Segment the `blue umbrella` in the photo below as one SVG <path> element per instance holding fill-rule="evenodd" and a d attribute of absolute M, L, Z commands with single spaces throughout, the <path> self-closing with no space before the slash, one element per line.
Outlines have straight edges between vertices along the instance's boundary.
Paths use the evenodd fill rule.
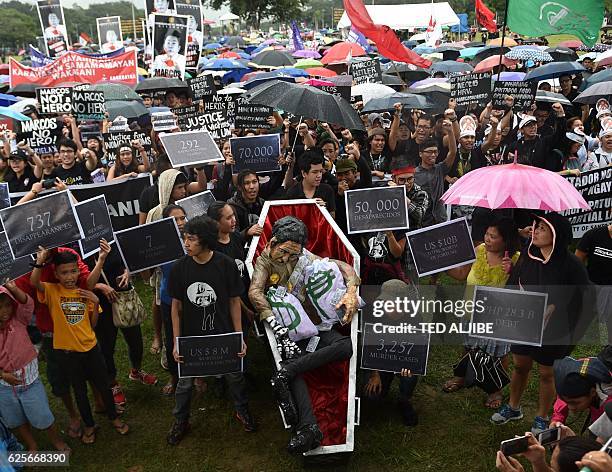
<path fill-rule="evenodd" d="M 204 49 L 208 50 L 212 50 L 221 48 L 222 46 L 221 44 L 217 43 L 209 43 L 204 46 Z"/>
<path fill-rule="evenodd" d="M 292 77 L 309 77 L 309 75 L 305 70 L 297 68 L 291 67 L 284 67 L 276 70 L 282 74 L 288 75 Z"/>
<path fill-rule="evenodd" d="M 584 81 L 578 91 L 583 91 L 587 88 L 597 83 L 609 81 L 612 81 L 612 68 L 608 68 L 596 73 L 592 75 Z"/>
<path fill-rule="evenodd" d="M 500 74 L 496 74 L 492 76 L 492 80 L 511 81 L 523 81 L 526 74 L 523 72 L 506 71 L 508 72 L 501 72 Z"/>
<path fill-rule="evenodd" d="M 231 59 L 214 59 L 202 65 L 202 69 L 207 70 L 222 70 L 245 69 L 249 69 L 238 61 Z"/>
<path fill-rule="evenodd" d="M 465 48 L 460 51 L 460 57 L 470 59 L 474 57 L 477 53 L 483 49 L 483 47 L 468 47 L 470 48 Z"/>
<path fill-rule="evenodd" d="M 576 62 L 553 62 L 534 69 L 527 73 L 524 80 L 538 80 L 538 81 L 555 78 L 565 75 L 569 75 L 582 72 L 586 70 L 582 65 Z"/>
<path fill-rule="evenodd" d="M 23 114 L 11 109 L 7 107 L 0 107 L 0 115 L 19 121 L 26 121 L 30 120 L 30 118 Z"/>
<path fill-rule="evenodd" d="M 429 54 L 434 52 L 435 50 L 434 48 L 422 45 L 416 47 L 412 50 L 418 54 Z"/>
<path fill-rule="evenodd" d="M 295 78 L 290 76 L 284 75 L 278 71 L 272 71 L 259 74 L 250 79 L 242 84 L 242 87 L 247 90 L 251 89 L 270 80 L 279 80 L 287 82 L 295 83 Z"/>
<path fill-rule="evenodd" d="M 14 103 L 18 102 L 21 99 L 12 95 L 0 93 L 0 106 L 9 106 Z"/>

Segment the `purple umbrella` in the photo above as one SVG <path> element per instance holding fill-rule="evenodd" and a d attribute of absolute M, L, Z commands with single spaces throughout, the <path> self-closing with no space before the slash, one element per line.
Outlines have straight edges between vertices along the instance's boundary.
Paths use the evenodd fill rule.
<path fill-rule="evenodd" d="M 431 85 L 433 84 L 446 83 L 448 82 L 448 78 L 429 78 L 416 82 L 411 85 L 412 88 L 423 86 Z"/>
<path fill-rule="evenodd" d="M 492 76 L 493 81 L 494 80 L 509 81 L 523 81 L 526 74 L 522 72 L 502 72 L 499 76 L 496 74 Z"/>
<path fill-rule="evenodd" d="M 305 50 L 298 50 L 292 53 L 292 56 L 298 58 L 307 58 L 318 59 L 322 57 L 317 51 L 303 49 Z"/>

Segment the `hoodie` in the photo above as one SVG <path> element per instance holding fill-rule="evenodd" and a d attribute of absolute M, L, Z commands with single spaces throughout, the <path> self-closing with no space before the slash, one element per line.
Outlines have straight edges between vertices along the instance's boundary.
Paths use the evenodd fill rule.
<path fill-rule="evenodd" d="M 32 298 L 27 295 L 27 302 L 23 304 L 18 303 L 13 296 L 4 286 L 0 286 L 0 294 L 4 294 L 10 297 L 14 308 L 12 316 L 8 319 L 0 330 L 0 369 L 9 372 L 16 372 L 23 368 L 37 357 L 37 353 L 28 335 L 27 327 L 32 316 L 34 308 L 34 302 Z"/>
<path fill-rule="evenodd" d="M 512 272 L 506 285 L 517 286 L 521 289 L 548 294 L 548 305 L 556 306 L 544 329 L 544 345 L 575 345 L 584 334 L 594 315 L 593 305 L 594 293 L 584 266 L 568 249 L 572 239 L 572 226 L 566 218 L 556 213 L 548 213 L 542 216 L 536 216 L 533 228 L 540 219 L 550 227 L 553 235 L 553 250 L 548 257 L 544 257 L 541 251 L 530 241 L 527 251 L 523 252 Z"/>
<path fill-rule="evenodd" d="M 146 222 L 147 223 L 153 222 L 161 219 L 163 210 L 170 202 L 171 195 L 177 178 L 179 175 L 183 175 L 179 170 L 173 169 L 168 169 L 161 174 L 158 180 L 159 201 L 160 203 L 149 211 L 147 215 Z"/>

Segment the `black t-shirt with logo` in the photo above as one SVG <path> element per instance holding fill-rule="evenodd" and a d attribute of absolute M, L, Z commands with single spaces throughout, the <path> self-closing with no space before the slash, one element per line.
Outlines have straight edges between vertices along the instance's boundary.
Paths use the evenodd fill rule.
<path fill-rule="evenodd" d="M 61 165 L 56 167 L 51 174 L 49 178 L 55 179 L 57 177 L 67 185 L 80 185 L 92 183 L 91 172 L 87 169 L 85 160 L 81 162 L 76 162 L 71 168 L 67 169 L 63 168 Z"/>
<path fill-rule="evenodd" d="M 242 296 L 244 289 L 235 261 L 218 251 L 214 251 L 212 258 L 205 264 L 199 264 L 189 256 L 185 256 L 174 263 L 172 267 L 168 283 L 169 294 L 172 298 L 182 301 L 181 330 L 181 336 L 195 336 L 230 333 L 235 331 L 232 321 L 229 308 L 230 298 Z"/>
<path fill-rule="evenodd" d="M 612 285 L 612 237 L 610 237 L 609 231 L 607 226 L 601 226 L 590 230 L 586 232 L 578 244 L 577 249 L 588 254 L 588 264 L 587 269 L 590 280 L 594 283 L 600 285 Z"/>

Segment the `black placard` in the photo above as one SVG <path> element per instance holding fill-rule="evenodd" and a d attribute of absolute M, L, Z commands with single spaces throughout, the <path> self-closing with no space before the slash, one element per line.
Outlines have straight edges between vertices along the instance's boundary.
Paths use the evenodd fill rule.
<path fill-rule="evenodd" d="M 470 324 L 471 336 L 479 338 L 492 339 L 518 344 L 538 346 L 542 345 L 545 322 L 545 313 L 547 308 L 548 294 L 521 290 L 514 290 L 482 286 L 476 286 L 474 292 L 474 308 Z M 475 329 L 478 325 L 483 326 L 487 323 L 491 323 L 493 333 L 482 333 Z"/>
<path fill-rule="evenodd" d="M 345 191 L 345 199 L 346 215 L 349 234 L 379 231 L 408 229 L 408 213 L 405 190 L 405 186 L 394 186 L 392 187 L 382 187 Z"/>
<path fill-rule="evenodd" d="M 274 108 L 263 105 L 252 104 L 247 101 L 247 99 L 240 97 L 236 103 L 236 112 L 234 124 L 235 128 L 258 129 L 269 129 L 273 126 L 268 121 L 268 117 L 273 116 Z"/>
<path fill-rule="evenodd" d="M 409 369 L 413 375 L 426 375 L 430 341 L 430 334 L 416 329 L 411 332 L 407 329 L 402 329 L 401 324 L 387 324 L 381 323 L 365 323 L 363 330 L 361 368 L 391 372 L 399 372 L 403 369 Z"/>
<path fill-rule="evenodd" d="M 11 202 L 8 183 L 4 182 L 0 182 L 0 210 L 11 206 Z"/>
<path fill-rule="evenodd" d="M 82 89 L 79 87 L 74 87 L 72 94 L 72 99 L 73 111 L 78 121 L 89 120 L 102 121 L 105 117 L 106 108 L 105 107 L 105 96 L 103 91 L 94 91 L 86 89 Z"/>
<path fill-rule="evenodd" d="M 172 133 L 159 136 L 160 139 L 172 164 L 175 168 L 188 165 L 192 165 L 223 161 L 224 159 L 218 147 L 213 139 L 207 131 L 189 131 L 187 132 Z"/>
<path fill-rule="evenodd" d="M 357 85 L 370 82 L 378 83 L 382 83 L 382 73 L 379 60 L 377 59 L 372 59 L 368 60 L 356 60 L 351 63 L 348 73 L 352 75 L 354 83 Z"/>
<path fill-rule="evenodd" d="M 179 231 L 174 218 L 170 217 L 143 225 L 121 231 L 115 232 L 115 238 L 124 262 L 130 273 L 135 273 L 173 261 L 181 257 L 185 254 Z"/>
<path fill-rule="evenodd" d="M 193 100 L 196 101 L 208 96 L 216 95 L 216 89 L 213 76 L 209 74 L 206 75 L 199 76 L 187 80 L 187 83 L 191 90 Z"/>
<path fill-rule="evenodd" d="M 95 253 L 99 252 L 100 239 L 105 239 L 109 244 L 114 241 L 114 236 L 113 229 L 106 201 L 104 195 L 101 195 L 75 204 L 75 209 L 85 236 L 83 239 L 79 240 L 79 245 L 82 257 L 84 259 Z"/>
<path fill-rule="evenodd" d="M 184 209 L 188 220 L 201 215 L 206 215 L 208 207 L 214 202 L 216 201 L 211 191 L 207 190 L 177 201 L 175 203 Z"/>
<path fill-rule="evenodd" d="M 57 151 L 56 143 L 61 134 L 62 127 L 56 118 L 42 118 L 35 120 L 30 120 L 19 122 L 19 126 L 20 130 L 17 134 L 17 142 L 24 141 L 38 154 L 45 154 L 52 153 Z"/>
<path fill-rule="evenodd" d="M 469 74 L 449 77 L 451 86 L 450 97 L 455 99 L 457 106 L 476 104 L 485 104 L 490 101 L 491 93 L 491 73 L 471 73 Z"/>
<path fill-rule="evenodd" d="M 103 133 L 104 146 L 106 151 L 107 166 L 112 166 L 118 157 L 119 145 L 126 143 L 130 145 L 133 140 L 139 140 L 142 144 L 148 156 L 151 156 L 151 138 L 150 134 L 142 131 L 127 131 L 123 132 L 118 132 Z M 140 156 L 135 156 L 138 160 Z"/>
<path fill-rule="evenodd" d="M 41 87 L 36 89 L 36 96 L 39 108 L 41 114 L 72 114 L 72 87 Z"/>
<path fill-rule="evenodd" d="M 219 94 L 207 97 L 206 98 L 203 103 L 204 111 L 211 111 L 221 109 L 225 110 L 226 114 L 226 118 L 229 123 L 233 125 L 236 115 L 237 104 L 242 95 L 234 93 L 232 94 Z"/>
<path fill-rule="evenodd" d="M 497 81 L 494 86 L 492 92 L 492 104 L 494 109 L 506 109 L 505 96 L 510 94 L 514 99 L 514 104 L 512 109 L 516 111 L 525 111 L 530 110 L 536 96 L 538 83 L 537 81 Z"/>
<path fill-rule="evenodd" d="M 475 253 L 466 218 L 457 219 L 420 229 L 407 233 L 407 239 L 419 277 L 443 271 L 470 263 L 475 260 Z"/>
<path fill-rule="evenodd" d="M 213 376 L 239 372 L 243 371 L 243 358 L 237 356 L 242 350 L 242 332 L 234 332 L 217 335 L 177 337 L 178 352 L 183 358 L 183 362 L 178 364 L 179 372 L 179 378 Z"/>
<path fill-rule="evenodd" d="M 351 100 L 351 86 L 329 85 L 315 85 L 314 87 L 321 90 L 336 96 L 338 96 L 350 102 Z"/>
<path fill-rule="evenodd" d="M 206 103 L 201 106 L 198 104 L 185 107 L 174 108 L 173 112 L 177 117 L 178 128 L 182 131 L 208 131 L 214 140 L 224 139 L 231 136 L 231 125 L 227 118 L 227 104 L 216 104 Z"/>
<path fill-rule="evenodd" d="M 274 171 L 280 171 L 281 167 L 278 162 L 280 155 L 280 134 L 272 134 L 270 135 L 264 135 L 248 137 L 232 138 L 230 140 L 231 151 L 235 162 L 232 172 L 238 174 L 241 170 L 248 169 L 260 173 Z"/>
<path fill-rule="evenodd" d="M 76 215 L 71 196 L 69 191 L 62 191 L 32 200 L 17 206 L 6 208 L 0 211 L 0 215 L 11 249 L 14 259 L 35 253 L 40 245 L 45 248 L 53 248 L 82 239 L 84 235 Z"/>
<path fill-rule="evenodd" d="M 156 112 L 151 114 L 151 121 L 154 131 L 167 131 L 175 129 L 177 126 L 176 119 L 173 113 L 169 111 L 165 112 Z"/>
<path fill-rule="evenodd" d="M 4 284 L 9 281 L 13 280 L 27 273 L 31 272 L 32 268 L 30 264 L 34 262 L 31 256 L 25 256 L 15 259 L 13 258 L 5 232 L 1 230 L 0 235 L 0 283 Z"/>

